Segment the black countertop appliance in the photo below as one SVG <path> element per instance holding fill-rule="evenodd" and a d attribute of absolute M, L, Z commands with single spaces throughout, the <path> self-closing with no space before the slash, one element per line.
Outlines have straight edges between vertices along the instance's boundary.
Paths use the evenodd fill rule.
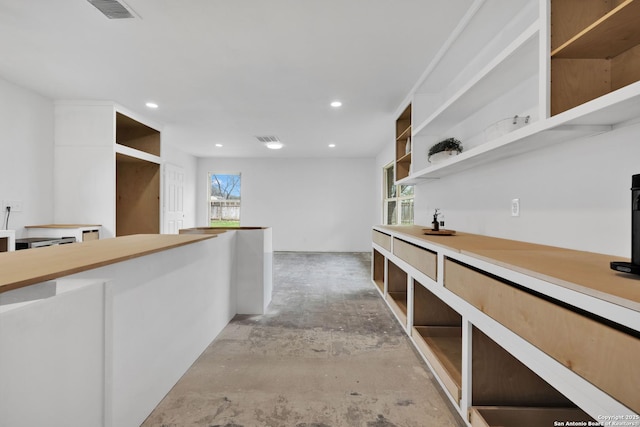
<path fill-rule="evenodd" d="M 618 271 L 640 275 L 640 174 L 632 175 L 632 186 L 631 190 L 632 194 L 631 201 L 632 228 L 631 233 L 632 240 L 631 249 L 631 263 L 623 262 L 611 262 L 611 268 Z"/>

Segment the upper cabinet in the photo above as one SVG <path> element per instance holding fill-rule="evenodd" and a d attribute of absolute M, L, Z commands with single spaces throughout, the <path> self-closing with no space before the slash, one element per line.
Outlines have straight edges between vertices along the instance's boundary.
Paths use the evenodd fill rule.
<path fill-rule="evenodd" d="M 411 137 L 412 133 L 411 104 L 408 105 L 396 121 L 396 140 L 395 144 L 396 162 L 396 166 L 395 171 L 397 180 L 405 178 L 410 174 L 411 162 Z"/>
<path fill-rule="evenodd" d="M 159 233 L 161 222 L 160 185 L 161 155 L 161 136 L 159 131 L 134 114 L 111 102 L 93 101 L 58 101 L 55 107 L 54 190 L 54 221 L 58 223 L 73 223 L 102 224 L 101 237 L 110 237 L 142 233 Z"/>
<path fill-rule="evenodd" d="M 640 1 L 634 0 L 619 1 L 587 0 L 552 0 L 551 8 L 551 114 L 555 115 L 640 80 Z"/>
<path fill-rule="evenodd" d="M 487 163 L 579 137 L 609 131 L 613 125 L 640 117 L 640 0 L 512 0 L 508 2 L 495 0 L 476 0 L 418 81 L 409 97 L 411 116 L 411 156 L 399 156 L 404 146 L 396 137 L 396 177 L 400 184 L 415 184 L 427 179 L 439 178 Z M 462 153 L 435 164 L 428 162 L 429 147 L 449 137 L 461 140 L 464 149 Z"/>

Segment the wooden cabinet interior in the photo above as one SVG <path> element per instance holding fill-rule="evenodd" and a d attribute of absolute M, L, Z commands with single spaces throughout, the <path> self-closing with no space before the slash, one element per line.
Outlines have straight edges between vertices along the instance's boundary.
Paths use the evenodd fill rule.
<path fill-rule="evenodd" d="M 118 153 L 116 157 L 116 236 L 121 236 L 135 234 L 160 234 L 160 165 L 155 163 L 135 158 Z"/>
<path fill-rule="evenodd" d="M 448 391 L 456 402 L 460 402 L 462 387 L 462 316 L 414 279 L 413 320 L 413 328 L 411 334 L 419 350 L 429 361 Z"/>
<path fill-rule="evenodd" d="M 601 266 L 587 273 L 584 266 L 605 265 L 597 254 L 461 233 L 446 242 L 424 235 L 421 226 L 379 226 L 374 231 L 372 277 L 375 285 L 452 402 L 468 425 L 475 427 L 503 426 L 536 427 L 558 420 L 582 422 L 593 421 L 593 417 L 623 414 L 636 418 L 640 406 L 638 354 L 640 350 L 640 334 L 637 327 L 637 293 L 617 293 L 616 285 L 630 283 Z M 601 282 L 607 283 L 606 290 L 599 287 Z M 572 291 L 574 285 L 585 291 Z M 391 243 L 391 250 L 382 246 Z M 432 256 L 438 261 L 433 267 Z"/>
<path fill-rule="evenodd" d="M 564 306 L 561 302 L 549 300 L 524 291 L 509 283 L 493 278 L 450 260 L 445 260 L 445 286 L 450 290 L 483 312 L 528 341 L 579 375 L 636 411 L 640 411 L 640 396 L 638 392 L 638 385 L 634 382 L 625 381 L 625 378 L 636 376 L 640 371 L 636 366 L 637 355 L 640 351 L 640 339 L 632 334 L 610 326 L 604 320 L 584 315 L 568 306 Z M 611 348 L 623 348 L 627 351 L 610 351 Z M 547 333 L 550 329 L 555 331 L 552 335 Z M 602 366 L 608 366 L 608 370 L 603 370 Z"/>
<path fill-rule="evenodd" d="M 640 80 L 640 0 L 552 0 L 551 5 L 551 115 L 557 114 Z"/>
<path fill-rule="evenodd" d="M 116 111 L 116 143 L 122 145 L 160 157 L 160 132 L 120 113 Z"/>
<path fill-rule="evenodd" d="M 384 256 L 380 253 L 374 249 L 373 254 L 373 279 L 376 285 L 382 293 L 384 291 L 384 266 L 385 260 Z"/>
<path fill-rule="evenodd" d="M 407 312 L 407 281 L 408 277 L 407 273 L 395 264 L 389 260 L 387 261 L 388 295 L 387 299 L 391 304 L 392 308 L 401 321 L 401 322 L 406 328 Z"/>
<path fill-rule="evenodd" d="M 553 425 L 553 421 L 595 421 L 587 414 L 578 408 L 569 400 L 477 328 L 473 326 L 472 335 L 472 408 L 470 419 L 472 426 L 530 426 Z M 551 419 L 551 424 L 545 423 Z"/>
<path fill-rule="evenodd" d="M 412 154 L 411 143 L 412 124 L 411 119 L 412 109 L 410 103 L 396 121 L 396 140 L 395 144 L 396 162 L 395 168 L 396 174 L 396 181 L 405 178 L 410 175 L 411 158 Z"/>

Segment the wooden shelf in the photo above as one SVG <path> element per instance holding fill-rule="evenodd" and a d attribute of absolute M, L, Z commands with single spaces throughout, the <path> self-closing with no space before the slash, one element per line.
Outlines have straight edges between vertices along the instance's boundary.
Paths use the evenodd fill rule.
<path fill-rule="evenodd" d="M 436 374 L 440 379 L 447 390 L 456 402 L 460 403 L 462 388 L 462 377 L 461 373 L 462 359 L 462 328 L 453 326 L 414 326 L 412 332 L 412 336 L 418 348 L 423 355 L 429 362 Z"/>
<path fill-rule="evenodd" d="M 406 121 L 407 120 L 402 120 L 397 123 L 405 130 L 402 130 L 396 138 L 397 141 L 404 139 L 405 139 L 411 136 L 411 131 L 412 129 L 410 120 Z"/>
<path fill-rule="evenodd" d="M 406 154 L 398 159 L 397 158 L 397 163 L 411 163 L 411 152 L 410 152 Z"/>
<path fill-rule="evenodd" d="M 555 422 L 578 421 L 595 421 L 583 411 L 577 408 L 535 407 L 511 407 L 489 406 L 475 406 L 470 408 L 469 415 L 469 421 L 472 427 L 530 427 L 553 426 Z"/>
<path fill-rule="evenodd" d="M 616 7 L 610 10 L 610 3 L 597 0 L 585 0 L 578 3 L 574 0 L 552 0 L 551 5 L 551 38 L 554 43 L 550 53 L 551 71 L 551 95 L 550 104 L 552 116 L 566 111 L 620 89 L 640 80 L 640 0 L 624 0 Z M 575 12 L 576 8 L 580 9 L 580 13 Z"/>
<path fill-rule="evenodd" d="M 384 270 L 385 258 L 381 253 L 374 249 L 373 251 L 372 270 L 372 278 L 381 293 L 384 293 Z"/>
<path fill-rule="evenodd" d="M 627 0 L 585 28 L 569 40 L 551 52 L 551 56 L 555 58 L 596 58 L 605 59 L 614 57 L 635 46 L 640 44 L 640 0 Z"/>
<path fill-rule="evenodd" d="M 156 156 L 161 156 L 160 136 L 160 132 L 123 114 L 116 112 L 116 143 Z"/>
<path fill-rule="evenodd" d="M 409 175 L 411 166 L 411 146 L 412 142 L 411 138 L 412 132 L 412 107 L 410 103 L 400 115 L 396 121 L 395 163 L 395 177 L 396 181 L 404 178 Z"/>

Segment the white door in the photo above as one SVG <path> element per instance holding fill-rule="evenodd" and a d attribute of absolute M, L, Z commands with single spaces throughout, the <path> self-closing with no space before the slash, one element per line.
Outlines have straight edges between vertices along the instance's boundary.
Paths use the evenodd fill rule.
<path fill-rule="evenodd" d="M 164 177 L 165 196 L 164 229 L 164 234 L 177 234 L 179 229 L 184 228 L 184 188 L 185 174 L 183 168 L 169 164 L 165 164 Z"/>

